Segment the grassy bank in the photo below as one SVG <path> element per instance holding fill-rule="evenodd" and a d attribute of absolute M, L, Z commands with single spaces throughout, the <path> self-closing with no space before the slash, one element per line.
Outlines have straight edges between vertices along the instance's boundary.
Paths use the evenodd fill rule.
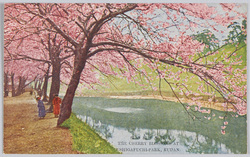
<path fill-rule="evenodd" d="M 120 152 L 116 149 L 109 143 L 95 132 L 91 127 L 77 118 L 75 114 L 71 114 L 71 117 L 60 126 L 69 128 L 73 137 L 73 142 L 72 149 L 78 151 L 82 153 L 91 154 L 120 154 Z"/>

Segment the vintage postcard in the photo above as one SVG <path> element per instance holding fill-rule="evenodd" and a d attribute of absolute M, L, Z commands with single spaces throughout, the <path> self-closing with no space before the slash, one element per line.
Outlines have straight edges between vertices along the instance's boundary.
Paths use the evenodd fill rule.
<path fill-rule="evenodd" d="M 113 2 L 93 3 L 58 3 L 37 2 L 33 3 L 13 3 L 9 2 L 4 4 L 3 27 L 4 36 L 3 73 L 3 154 L 10 154 L 149 154 L 153 155 L 176 154 L 247 154 L 247 29 L 248 3 L 173 3 L 169 2 L 155 3 L 117 3 Z"/>

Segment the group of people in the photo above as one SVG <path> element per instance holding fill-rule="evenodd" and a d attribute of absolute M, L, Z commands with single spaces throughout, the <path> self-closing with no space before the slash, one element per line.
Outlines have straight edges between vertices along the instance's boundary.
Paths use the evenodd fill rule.
<path fill-rule="evenodd" d="M 59 116 L 60 110 L 60 105 L 62 101 L 60 97 L 57 96 L 59 95 L 54 95 L 54 97 L 52 101 L 53 107 L 53 112 L 55 117 L 57 118 Z M 42 100 L 41 101 L 41 97 L 37 97 L 36 99 L 38 103 L 37 108 L 38 106 L 38 117 L 40 118 L 44 118 L 46 116 L 46 112 L 44 104 Z"/>

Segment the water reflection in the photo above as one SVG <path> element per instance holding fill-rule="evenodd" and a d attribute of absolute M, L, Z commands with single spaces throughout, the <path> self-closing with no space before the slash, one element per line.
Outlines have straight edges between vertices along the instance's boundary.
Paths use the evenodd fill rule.
<path fill-rule="evenodd" d="M 115 108 L 104 108 L 104 110 L 113 112 L 122 113 L 138 113 L 144 110 L 140 108 L 123 107 L 117 107 Z"/>
<path fill-rule="evenodd" d="M 224 122 L 219 116 L 225 114 L 222 112 L 214 110 L 210 112 L 215 115 L 210 120 L 203 118 L 202 122 L 197 120 L 193 121 L 187 118 L 188 117 L 182 107 L 175 104 L 168 104 L 164 101 L 154 100 L 124 100 L 97 98 L 79 98 L 74 100 L 73 112 L 77 114 L 80 119 L 87 123 L 101 135 L 117 148 L 124 153 L 177 153 L 215 154 L 220 153 L 247 153 L 246 136 L 246 121 L 245 117 L 241 117 L 237 118 L 228 116 L 228 123 L 225 136 L 221 134 L 221 127 Z M 196 116 L 205 117 L 210 115 L 202 114 Z M 122 111 L 124 108 L 126 106 L 126 110 Z"/>
<path fill-rule="evenodd" d="M 143 139 L 146 140 L 151 140 L 154 136 L 154 131 L 153 130 L 149 130 L 145 132 L 143 136 Z"/>
<path fill-rule="evenodd" d="M 95 130 L 103 135 L 105 138 L 106 139 L 112 138 L 112 135 L 114 131 L 113 128 L 109 127 L 111 126 L 106 125 L 102 125 L 98 127 L 94 127 Z"/>
<path fill-rule="evenodd" d="M 168 130 L 166 130 L 166 133 L 162 135 L 161 135 L 159 131 L 157 131 L 157 135 L 155 137 L 155 143 L 159 143 L 165 145 L 169 145 L 175 142 L 176 138 L 170 134 Z"/>
<path fill-rule="evenodd" d="M 221 143 L 210 138 L 206 137 L 194 132 L 183 131 L 164 129 L 152 129 L 130 128 L 115 128 L 114 126 L 103 124 L 100 120 L 96 121 L 90 117 L 78 115 L 78 119 L 79 118 L 86 122 L 94 129 L 104 138 L 108 140 L 111 143 L 117 148 L 121 150 L 126 150 L 127 151 L 122 153 L 145 153 L 140 151 L 136 152 L 132 148 L 132 152 L 128 151 L 131 150 L 130 148 L 140 145 L 139 150 L 143 150 L 148 148 L 153 149 L 159 149 L 159 153 L 190 153 L 209 154 L 228 153 L 232 153 L 225 145 Z M 118 145 L 121 141 L 127 144 L 125 145 Z M 130 137 L 130 139 L 124 139 L 124 137 Z M 176 152 L 171 152 L 170 150 L 175 151 Z"/>
<path fill-rule="evenodd" d="M 139 140 L 140 138 L 140 129 L 136 128 L 130 128 L 129 127 L 128 132 L 131 133 L 131 137 L 130 138 L 134 140 Z"/>
<path fill-rule="evenodd" d="M 230 150 L 226 150 L 225 145 L 214 140 L 208 137 L 205 137 L 200 135 L 196 133 L 194 133 L 190 135 L 185 134 L 185 132 L 181 132 L 179 135 L 180 141 L 180 143 L 184 145 L 187 149 L 186 151 L 190 153 L 208 154 L 228 153 L 231 153 Z"/>
<path fill-rule="evenodd" d="M 86 116 L 78 115 L 77 117 L 88 124 L 91 127 L 99 133 L 101 134 L 101 136 L 108 140 L 110 138 L 112 138 L 112 134 L 114 133 L 114 128 L 112 126 L 104 124 L 102 124 L 100 120 L 96 121 L 90 117 Z"/>

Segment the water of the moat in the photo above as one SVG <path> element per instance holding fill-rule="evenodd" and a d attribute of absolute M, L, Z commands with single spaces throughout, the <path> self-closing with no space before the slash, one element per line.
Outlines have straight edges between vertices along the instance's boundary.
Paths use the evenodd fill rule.
<path fill-rule="evenodd" d="M 221 111 L 212 110 L 208 113 L 192 112 L 188 110 L 192 114 L 188 114 L 181 104 L 167 101 L 150 99 L 117 99 L 94 97 L 75 97 L 73 105 L 73 112 L 81 119 L 86 122 L 104 138 L 108 140 L 111 144 L 124 154 L 131 153 L 159 153 L 172 154 L 176 153 L 181 154 L 187 153 L 210 154 L 216 154 L 247 153 L 247 131 L 246 116 L 239 116 L 235 113 L 231 112 L 226 113 Z M 224 124 L 226 121 L 227 125 Z"/>

